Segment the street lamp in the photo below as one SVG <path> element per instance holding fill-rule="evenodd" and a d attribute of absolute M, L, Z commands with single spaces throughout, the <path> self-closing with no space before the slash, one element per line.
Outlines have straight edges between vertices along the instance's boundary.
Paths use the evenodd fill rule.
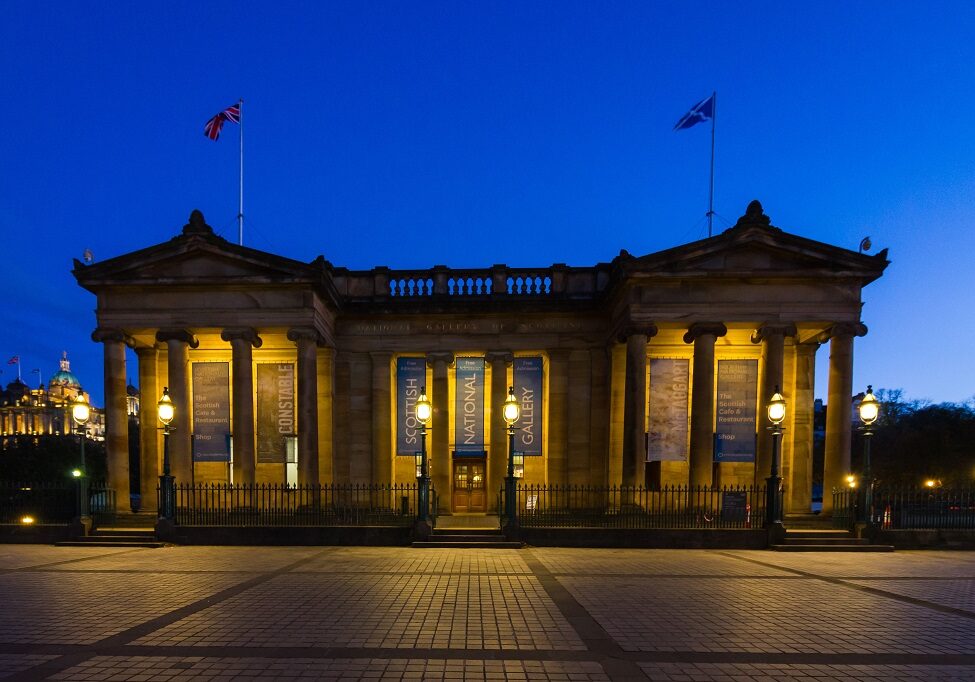
<path fill-rule="evenodd" d="M 505 506 L 506 528 L 513 532 L 518 527 L 517 514 L 516 485 L 517 480 L 515 476 L 514 461 L 515 424 L 520 416 L 520 406 L 516 399 L 513 385 L 509 390 L 507 398 L 502 406 L 502 416 L 507 425 L 508 435 L 508 461 L 507 476 L 505 480 Z"/>
<path fill-rule="evenodd" d="M 420 426 L 420 472 L 418 478 L 419 507 L 417 522 L 423 524 L 428 524 L 429 511 L 430 481 L 426 447 L 427 426 L 432 417 L 432 406 L 425 392 L 425 387 L 421 387 L 420 395 L 415 405 L 415 417 Z"/>
<path fill-rule="evenodd" d="M 80 468 L 72 472 L 72 476 L 78 479 L 78 490 L 79 500 L 78 505 L 79 517 L 83 523 L 90 523 L 89 481 L 86 470 L 85 443 L 87 432 L 87 423 L 90 417 L 90 406 L 87 401 L 84 392 L 79 388 L 78 394 L 71 404 L 71 416 L 77 427 L 77 432 L 79 436 L 80 450 Z"/>
<path fill-rule="evenodd" d="M 772 453 L 770 475 L 767 480 L 766 495 L 766 529 L 771 530 L 778 530 L 782 525 L 782 517 L 779 503 L 780 499 L 779 492 L 782 480 L 779 474 L 779 463 L 780 441 L 784 428 L 782 424 L 786 415 L 786 402 L 777 385 L 767 407 L 767 416 L 772 425 L 767 428 L 771 431 L 772 439 Z"/>
<path fill-rule="evenodd" d="M 175 407 L 169 394 L 168 387 L 164 387 L 162 396 L 157 404 L 157 416 L 163 427 L 164 446 L 163 451 L 163 473 L 160 477 L 160 485 L 162 496 L 160 507 L 160 518 L 172 521 L 174 517 L 174 491 L 173 486 L 174 478 L 170 473 L 169 444 L 169 437 L 171 430 L 171 424 L 175 416 Z"/>
<path fill-rule="evenodd" d="M 872 391 L 872 386 L 868 385 L 867 391 L 860 403 L 858 409 L 859 417 L 862 423 L 860 430 L 863 434 L 864 442 L 864 449 L 863 476 L 864 480 L 863 491 L 863 508 L 860 515 L 860 521 L 870 526 L 873 520 L 873 489 L 874 483 L 871 470 L 871 441 L 873 433 L 873 424 L 878 420 L 880 405 Z"/>

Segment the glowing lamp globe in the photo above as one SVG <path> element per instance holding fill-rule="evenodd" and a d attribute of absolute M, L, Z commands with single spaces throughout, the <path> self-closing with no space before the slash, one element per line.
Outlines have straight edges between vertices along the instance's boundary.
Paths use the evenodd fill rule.
<path fill-rule="evenodd" d="M 872 392 L 872 386 L 868 386 L 866 394 L 860 403 L 858 410 L 860 419 L 864 425 L 868 426 L 874 423 L 877 419 L 879 415 L 879 403 L 874 396 Z"/>
<path fill-rule="evenodd" d="M 168 391 L 168 387 L 164 387 L 162 396 L 157 404 L 158 418 L 161 423 L 168 426 L 174 418 L 175 414 L 175 409 Z"/>
<path fill-rule="evenodd" d="M 432 406 L 425 393 L 425 387 L 422 387 L 419 398 L 415 406 L 416 419 L 423 425 L 426 426 L 429 422 L 432 416 Z"/>
<path fill-rule="evenodd" d="M 767 407 L 768 418 L 773 425 L 778 425 L 782 423 L 786 415 L 786 401 L 777 388 L 771 399 Z"/>
<path fill-rule="evenodd" d="M 520 407 L 515 396 L 513 387 L 509 387 L 508 395 L 503 405 L 502 412 L 504 421 L 510 426 L 514 424 L 519 419 L 520 413 Z"/>
<path fill-rule="evenodd" d="M 71 405 L 72 417 L 75 422 L 80 426 L 86 424 L 90 417 L 90 407 L 82 391 L 78 395 Z"/>

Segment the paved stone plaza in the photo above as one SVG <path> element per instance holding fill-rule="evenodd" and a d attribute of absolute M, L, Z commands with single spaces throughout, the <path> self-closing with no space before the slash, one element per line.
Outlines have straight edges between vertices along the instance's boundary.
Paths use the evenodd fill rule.
<path fill-rule="evenodd" d="M 780 679 L 975 680 L 975 553 L 900 552 L 891 554 L 792 554 L 752 551 L 526 549 L 522 551 L 383 548 L 243 548 L 183 547 L 133 550 L 4 545 L 0 549 L 0 676 L 6 680 L 239 680 L 259 678 L 494 680 L 776 680 Z"/>

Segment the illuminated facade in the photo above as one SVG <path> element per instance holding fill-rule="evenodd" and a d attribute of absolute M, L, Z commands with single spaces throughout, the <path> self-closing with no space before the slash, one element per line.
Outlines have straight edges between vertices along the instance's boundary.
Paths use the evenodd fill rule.
<path fill-rule="evenodd" d="M 59 369 L 51 378 L 46 389 L 43 384 L 33 390 L 19 378 L 7 384 L 6 389 L 0 391 L 0 432 L 3 436 L 46 435 L 67 435 L 78 431 L 71 417 L 71 403 L 81 392 L 90 403 L 89 395 L 83 391 L 77 378 L 71 371 L 66 352 L 59 363 Z M 89 439 L 105 440 L 105 418 L 103 410 L 92 406 L 90 419 L 85 428 Z"/>
<path fill-rule="evenodd" d="M 789 234 L 771 225 L 759 202 L 753 202 L 735 226 L 714 237 L 644 256 L 622 253 L 610 263 L 576 267 L 452 269 L 351 271 L 318 258 L 307 264 L 231 243 L 215 235 L 197 211 L 178 237 L 164 243 L 88 266 L 76 261 L 74 274 L 81 285 L 98 296 L 95 340 L 105 344 L 108 475 L 121 490 L 128 479 L 125 346 L 136 349 L 143 424 L 156 422 L 154 397 L 168 387 L 177 411 L 169 448 L 176 481 L 295 482 L 407 482 L 415 480 L 416 424 L 411 409 L 424 386 L 434 407 L 428 447 L 441 513 L 492 512 L 506 471 L 507 439 L 500 408 L 512 385 L 523 404 L 515 446 L 526 483 L 589 485 L 749 484 L 767 477 L 772 453 L 763 406 L 778 385 L 788 404 L 782 461 L 788 511 L 810 509 L 816 348 L 829 343 L 829 403 L 846 404 L 852 394 L 852 339 L 867 332 L 860 319 L 862 289 L 887 268 L 886 251 L 870 256 Z M 827 424 L 825 484 L 841 481 L 849 470 L 851 419 L 849 410 L 833 410 Z M 162 450 L 158 429 L 142 428 L 142 499 L 152 505 Z"/>

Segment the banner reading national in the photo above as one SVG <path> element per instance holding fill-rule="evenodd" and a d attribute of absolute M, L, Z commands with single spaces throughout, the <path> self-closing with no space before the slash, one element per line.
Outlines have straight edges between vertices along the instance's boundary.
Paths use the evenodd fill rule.
<path fill-rule="evenodd" d="M 483 358 L 463 357 L 455 359 L 455 454 L 462 456 L 481 456 L 485 455 L 484 434 L 484 426 L 485 362 Z"/>

